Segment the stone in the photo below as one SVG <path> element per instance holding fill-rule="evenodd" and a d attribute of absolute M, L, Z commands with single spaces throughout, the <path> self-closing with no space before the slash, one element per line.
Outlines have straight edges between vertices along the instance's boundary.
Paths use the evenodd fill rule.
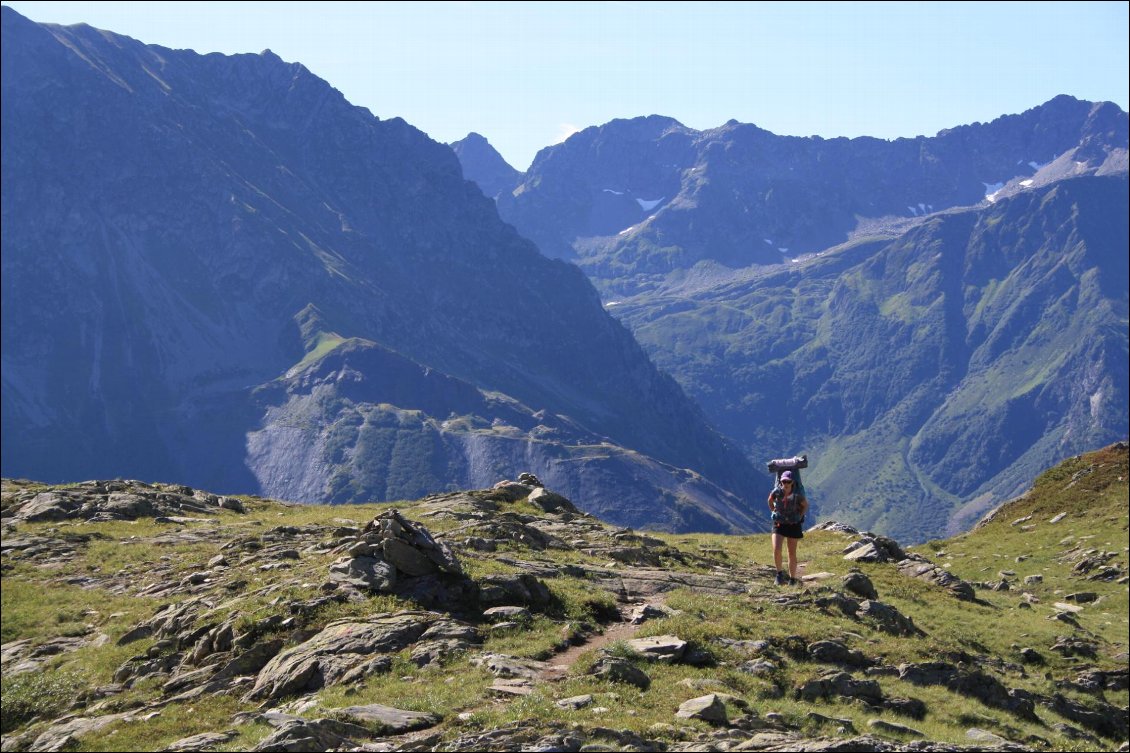
<path fill-rule="evenodd" d="M 1065 601 L 1074 602 L 1078 604 L 1091 603 L 1098 600 L 1098 594 L 1094 592 L 1078 592 L 1066 595 L 1064 598 Z"/>
<path fill-rule="evenodd" d="M 426 575 L 439 571 L 439 566 L 421 550 L 405 541 L 395 538 L 391 538 L 380 542 L 380 547 L 384 560 L 395 568 L 397 572 L 412 577 Z"/>
<path fill-rule="evenodd" d="M 879 705 L 882 701 L 883 696 L 881 688 L 878 682 L 874 680 L 857 680 L 845 672 L 831 672 L 814 679 L 807 681 L 797 688 L 795 694 L 800 700 L 809 701 L 839 697 L 858 698 L 863 700 L 870 705 Z"/>
<path fill-rule="evenodd" d="M 845 560 L 868 563 L 875 563 L 884 562 L 885 559 L 879 549 L 872 543 L 867 543 L 853 549 L 844 556 Z"/>
<path fill-rule="evenodd" d="M 629 615 L 629 620 L 630 624 L 637 625 L 651 619 L 661 618 L 669 616 L 674 611 L 665 607 L 655 605 L 648 603 L 636 606 Z"/>
<path fill-rule="evenodd" d="M 879 628 L 885 632 L 899 636 L 905 636 L 922 635 L 921 631 L 914 625 L 912 620 L 901 613 L 895 607 L 873 600 L 866 600 L 860 603 L 857 616 L 868 619 L 876 623 Z"/>
<path fill-rule="evenodd" d="M 969 671 L 945 662 L 928 662 L 924 663 L 899 665 L 899 679 L 917 685 L 940 685 L 954 692 L 975 698 L 989 706 L 1006 711 L 1029 721 L 1037 721 L 1034 701 L 1030 694 L 1020 690 L 1010 690 L 994 677 L 979 670 Z"/>
<path fill-rule="evenodd" d="M 966 730 L 966 739 L 979 745 L 988 746 L 996 746 L 1008 744 L 1010 741 L 1000 736 L 985 730 L 974 727 Z"/>
<path fill-rule="evenodd" d="M 483 667 L 496 676 L 504 678 L 512 678 L 517 677 L 531 679 L 539 677 L 549 667 L 547 662 L 529 659 L 525 659 L 491 653 L 477 655 L 470 661 L 473 665 Z"/>
<path fill-rule="evenodd" d="M 133 715 L 126 713 L 120 713 L 103 716 L 93 717 L 73 717 L 52 723 L 44 731 L 40 732 L 28 748 L 33 751 L 57 751 L 69 749 L 77 743 L 77 738 L 93 733 L 115 722 L 134 719 Z"/>
<path fill-rule="evenodd" d="M 593 701 L 593 697 L 590 693 L 563 699 L 556 701 L 555 705 L 561 708 L 566 709 L 577 710 L 590 705 Z"/>
<path fill-rule="evenodd" d="M 975 600 L 975 591 L 972 585 L 954 575 L 944 568 L 939 567 L 918 555 L 911 555 L 897 563 L 897 568 L 901 573 L 949 590 L 958 600 L 971 601 Z"/>
<path fill-rule="evenodd" d="M 687 647 L 687 643 L 676 636 L 670 635 L 662 635 L 628 640 L 627 645 L 633 650 L 641 654 L 649 660 L 667 663 L 676 663 L 683 657 Z"/>
<path fill-rule="evenodd" d="M 512 606 L 518 604 L 537 609 L 550 605 L 553 596 L 544 582 L 527 572 L 513 575 L 494 575 L 486 576 L 479 580 L 479 601 L 484 607 L 497 606 Z"/>
<path fill-rule="evenodd" d="M 545 512 L 551 513 L 562 512 L 566 512 L 575 514 L 580 512 L 578 509 L 570 500 L 563 496 L 547 490 L 543 487 L 536 487 L 528 495 L 527 500 Z"/>
<path fill-rule="evenodd" d="M 1130 719 L 1124 710 L 1102 701 L 1094 700 L 1090 702 L 1091 708 L 1059 693 L 1054 693 L 1048 707 L 1057 714 L 1079 724 L 1104 737 L 1115 740 L 1126 740 L 1130 735 Z"/>
<path fill-rule="evenodd" d="M 379 593 L 390 592 L 396 584 L 396 570 L 390 563 L 372 556 L 358 556 L 339 559 L 330 565 L 330 581 L 350 585 L 360 589 Z"/>
<path fill-rule="evenodd" d="M 531 695 L 533 691 L 533 687 L 530 680 L 525 678 L 499 678 L 490 686 L 489 690 L 498 694 L 508 696 L 526 696 Z"/>
<path fill-rule="evenodd" d="M 745 662 L 738 667 L 739 671 L 759 676 L 768 676 L 777 670 L 777 665 L 771 661 L 763 659 L 753 660 Z"/>
<path fill-rule="evenodd" d="M 528 622 L 532 617 L 530 612 L 526 607 L 516 606 L 500 606 L 487 609 L 483 612 L 483 616 L 488 620 L 494 622 L 506 620 L 507 621 Z"/>
<path fill-rule="evenodd" d="M 473 627 L 432 612 L 400 612 L 376 615 L 366 620 L 346 619 L 332 622 L 308 640 L 275 656 L 259 672 L 255 685 L 248 694 L 248 700 L 273 699 L 293 694 L 315 690 L 326 685 L 339 683 L 358 667 L 382 654 L 394 654 L 422 640 L 464 639 L 477 641 L 477 632 Z"/>
<path fill-rule="evenodd" d="M 333 717 L 368 727 L 375 727 L 381 735 L 397 734 L 432 727 L 442 720 L 437 714 L 403 710 L 379 704 L 369 704 L 327 710 Z"/>
<path fill-rule="evenodd" d="M 614 682 L 632 685 L 642 690 L 646 690 L 651 685 L 651 679 L 647 674 L 626 660 L 617 657 L 605 656 L 596 661 L 588 673 L 599 678 Z"/>
<path fill-rule="evenodd" d="M 877 599 L 878 595 L 876 590 L 870 579 L 864 574 L 860 572 L 851 572 L 843 577 L 842 582 L 845 589 L 850 592 L 867 599 Z"/>
<path fill-rule="evenodd" d="M 810 657 L 815 661 L 823 663 L 845 664 L 851 666 L 865 667 L 873 663 L 859 651 L 850 649 L 845 645 L 837 641 L 818 641 L 808 645 L 807 650 Z"/>
<path fill-rule="evenodd" d="M 198 751 L 209 751 L 237 737 L 239 733 L 233 730 L 228 730 L 223 732 L 213 732 L 203 733 L 180 739 L 167 745 L 164 750 L 173 753 L 186 753 Z"/>
<path fill-rule="evenodd" d="M 357 747 L 356 739 L 371 739 L 372 733 L 364 727 L 328 719 L 295 719 L 285 723 L 256 746 L 252 751 L 277 751 L 316 752 L 343 749 L 352 749 Z"/>
<path fill-rule="evenodd" d="M 882 703 L 882 707 L 895 713 L 918 720 L 924 719 L 927 712 L 927 708 L 925 703 L 919 699 L 913 698 L 885 698 Z"/>
<path fill-rule="evenodd" d="M 718 694 L 708 694 L 708 695 L 688 700 L 682 703 L 676 713 L 677 717 L 681 718 L 702 720 L 712 724 L 724 725 L 728 722 L 726 707 Z"/>
<path fill-rule="evenodd" d="M 886 733 L 901 736 L 907 736 L 921 738 L 926 737 L 923 733 L 917 730 L 904 725 L 889 722 L 879 719 L 873 719 L 868 722 L 868 726 L 880 733 Z"/>
<path fill-rule="evenodd" d="M 856 731 L 852 720 L 844 718 L 833 718 L 811 711 L 806 714 L 807 719 L 819 725 L 830 726 L 836 727 L 840 732 L 849 732 L 853 733 Z"/>

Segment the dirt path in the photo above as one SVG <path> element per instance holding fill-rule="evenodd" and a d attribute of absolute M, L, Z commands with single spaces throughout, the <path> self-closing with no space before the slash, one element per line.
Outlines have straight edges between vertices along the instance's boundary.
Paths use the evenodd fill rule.
<path fill-rule="evenodd" d="M 624 621 L 610 624 L 600 634 L 590 637 L 585 643 L 572 646 L 550 659 L 551 664 L 542 672 L 538 679 L 553 682 L 565 679 L 570 669 L 584 653 L 596 650 L 620 640 L 628 640 L 638 632 L 640 625 Z"/>
<path fill-rule="evenodd" d="M 606 625 L 601 633 L 591 636 L 583 644 L 573 645 L 549 659 L 549 665 L 537 679 L 552 682 L 561 681 L 567 677 L 570 669 L 584 653 L 600 649 L 618 641 L 631 639 L 639 630 L 642 623 L 634 624 L 621 612 L 621 620 Z M 664 594 L 656 594 L 645 603 L 655 606 L 664 607 L 666 599 Z"/>

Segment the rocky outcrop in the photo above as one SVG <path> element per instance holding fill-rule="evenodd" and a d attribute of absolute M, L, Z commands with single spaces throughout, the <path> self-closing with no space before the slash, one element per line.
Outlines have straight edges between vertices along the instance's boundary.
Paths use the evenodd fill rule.
<path fill-rule="evenodd" d="M 899 571 L 904 574 L 924 581 L 948 590 L 958 599 L 964 601 L 973 601 L 976 597 L 974 589 L 972 585 L 933 563 L 918 555 L 911 555 L 896 564 Z"/>
<path fill-rule="evenodd" d="M 390 510 L 374 519 L 355 535 L 345 532 L 334 550 L 346 554 L 328 567 L 330 580 L 343 586 L 371 593 L 413 593 L 422 603 L 437 603 L 458 594 L 467 597 L 473 595 L 473 588 L 467 582 L 457 558 L 446 544 L 433 538 L 425 527 L 407 520 L 397 510 Z"/>
<path fill-rule="evenodd" d="M 182 485 L 166 484 L 151 484 L 139 481 L 89 481 L 41 492 L 33 486 L 5 493 L 3 518 L 33 522 L 70 520 L 77 519 L 89 522 L 117 520 L 134 520 L 144 517 L 156 518 L 159 522 L 180 523 L 193 521 L 195 516 L 215 514 L 222 510 L 243 513 L 242 503 L 234 497 L 213 494 Z"/>
<path fill-rule="evenodd" d="M 415 647 L 422 643 L 450 641 L 461 650 L 480 642 L 477 631 L 470 625 L 432 612 L 401 612 L 387 615 L 378 615 L 363 621 L 343 620 L 330 623 L 312 638 L 279 654 L 262 669 L 248 695 L 248 699 L 276 699 L 340 683 L 347 679 L 361 679 L 366 672 L 387 671 L 389 657 L 406 648 Z"/>
<path fill-rule="evenodd" d="M 899 572 L 947 590 L 960 600 L 973 601 L 976 597 L 973 585 L 961 579 L 917 553 L 908 553 L 893 539 L 868 532 L 860 532 L 853 527 L 832 521 L 826 521 L 814 527 L 815 530 L 827 530 L 856 538 L 844 550 L 844 559 L 853 562 L 876 563 L 894 563 Z M 845 588 L 867 598 L 876 598 L 870 594 L 874 589 L 861 573 L 853 573 L 844 577 Z"/>

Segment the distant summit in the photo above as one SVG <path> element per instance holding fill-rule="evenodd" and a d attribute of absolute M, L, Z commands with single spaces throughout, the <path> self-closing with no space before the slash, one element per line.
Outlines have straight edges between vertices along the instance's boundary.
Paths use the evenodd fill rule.
<path fill-rule="evenodd" d="M 524 174 L 510 166 L 485 138 L 478 133 L 472 132 L 463 139 L 450 145 L 458 157 L 463 169 L 464 177 L 476 183 L 487 197 L 497 200 L 501 194 L 511 192 L 519 184 Z"/>
<path fill-rule="evenodd" d="M 841 243 L 870 226 L 917 218 L 956 207 L 985 204 L 1070 177 L 1111 174 L 1127 170 L 1127 114 L 1111 102 L 1089 102 L 1062 95 L 1021 114 L 944 130 L 933 136 L 887 140 L 780 136 L 753 125 L 730 121 L 716 128 L 698 132 L 662 115 L 619 120 L 584 129 L 563 143 L 541 150 L 514 194 L 500 197 L 499 214 L 549 255 L 576 261 L 606 295 L 624 296 L 652 288 L 657 282 L 707 261 L 730 268 L 776 264 Z"/>

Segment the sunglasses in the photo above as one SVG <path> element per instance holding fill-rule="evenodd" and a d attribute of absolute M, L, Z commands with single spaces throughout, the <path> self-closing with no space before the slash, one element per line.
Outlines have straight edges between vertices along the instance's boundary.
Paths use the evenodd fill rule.
<path fill-rule="evenodd" d="M 784 480 L 780 483 L 784 484 L 788 484 L 791 485 L 793 482 L 790 480 Z"/>

